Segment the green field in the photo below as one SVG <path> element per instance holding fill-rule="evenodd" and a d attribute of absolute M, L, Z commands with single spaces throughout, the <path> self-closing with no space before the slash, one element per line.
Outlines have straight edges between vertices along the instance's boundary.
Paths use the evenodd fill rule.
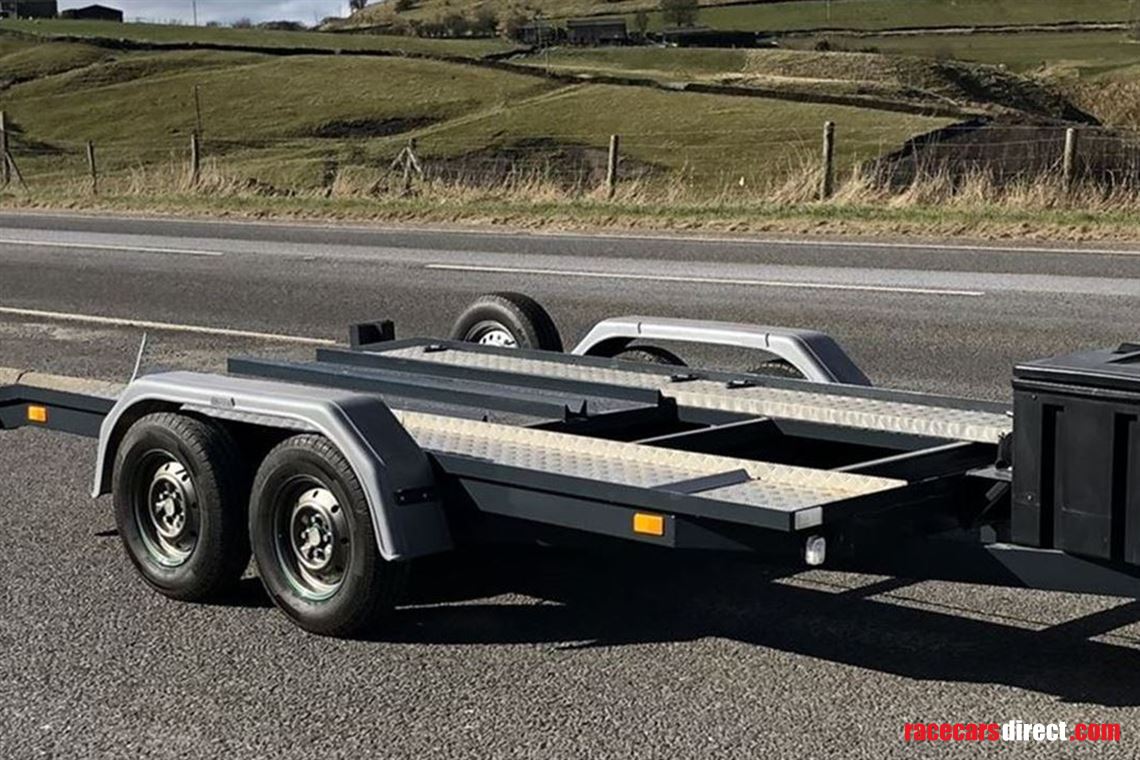
<path fill-rule="evenodd" d="M 86 141 L 95 142 L 104 174 L 128 177 L 152 168 L 183 166 L 196 120 L 194 89 L 200 97 L 204 152 L 213 167 L 238 183 L 292 192 L 329 186 L 331 176 L 377 177 L 411 136 L 426 160 L 479 168 L 481 162 L 533 168 L 569 151 L 589 162 L 602 155 L 611 134 L 621 134 L 628 166 L 647 171 L 655 183 L 706 194 L 733 188 L 780 184 L 815 159 L 822 123 L 831 118 L 841 124 L 838 157 L 841 170 L 895 148 L 912 135 L 941 126 L 944 120 L 854 108 L 599 85 L 560 85 L 546 78 L 428 60 L 339 56 L 275 56 L 221 51 L 128 52 L 10 87 L 3 102 L 13 123 L 15 154 L 31 186 L 84 181 Z"/>
<path fill-rule="evenodd" d="M 1049 117 L 1062 117 L 1066 112 L 1063 96 L 1034 78 L 1024 77 L 999 67 L 899 55 L 783 49 L 744 50 L 644 47 L 609 48 L 557 48 L 523 58 L 528 64 L 560 72 L 597 75 L 622 75 L 664 82 L 697 82 L 759 88 L 793 96 L 816 97 L 842 95 L 863 104 L 887 103 L 926 107 L 958 107 L 960 114 L 1017 110 Z"/>
<path fill-rule="evenodd" d="M 235 59 L 232 53 L 180 52 L 132 57 L 104 67 L 102 71 L 81 71 L 43 79 L 14 88 L 7 99 L 9 109 L 29 133 L 46 140 L 120 142 L 140 134 L 158 136 L 188 133 L 195 123 L 192 89 L 199 88 L 204 128 L 209 136 L 228 140 L 303 137 L 327 122 L 398 118 L 449 119 L 483 108 L 501 106 L 551 87 L 545 80 L 440 62 L 401 59 L 337 58 L 297 56 L 281 59 L 253 55 Z M 101 77 L 110 84 L 97 86 Z"/>
<path fill-rule="evenodd" d="M 947 58 L 1005 66 L 1014 71 L 1027 72 L 1038 70 L 1068 68 L 1091 74 L 1102 73 L 1119 67 L 1140 63 L 1140 45 L 1122 31 L 1100 31 L 1096 32 L 1051 32 L 983 33 L 963 35 L 929 34 L 909 36 L 859 36 L 828 35 L 831 44 L 851 49 L 873 48 L 885 53 Z M 787 44 L 810 49 L 819 37 L 796 40 L 789 40 Z"/>
<path fill-rule="evenodd" d="M 744 179 L 746 186 L 777 182 L 815 156 L 824 121 L 835 120 L 841 125 L 836 158 L 842 170 L 898 146 L 908 137 L 950 123 L 946 120 L 853 108 L 712 95 L 641 90 L 634 98 L 625 86 L 591 85 L 565 89 L 544 98 L 452 126 L 445 124 L 425 132 L 420 139 L 425 148 L 443 153 L 460 153 L 481 145 L 514 143 L 539 135 L 563 143 L 603 147 L 611 134 L 621 134 L 624 154 L 638 161 L 681 173 L 689 172 L 696 181 L 724 187 Z"/>
<path fill-rule="evenodd" d="M 665 78 L 692 80 L 713 78 L 727 74 L 743 72 L 753 51 L 724 49 L 644 47 L 579 48 L 563 47 L 533 54 L 520 60 L 530 65 L 578 71 L 592 71 L 612 73 L 642 74 Z"/>
<path fill-rule="evenodd" d="M 867 30 L 913 27 L 954 27 L 1067 23 L 1072 22 L 1124 22 L 1132 18 L 1132 0 L 834 0 L 829 3 L 823 0 L 808 0 L 801 2 L 772 3 L 710 7 L 701 10 L 699 22 L 716 28 L 767 31 L 784 31 L 829 28 Z"/>
<path fill-rule="evenodd" d="M 500 40 L 463 40 L 80 22 L 0 22 L 0 107 L 8 113 L 12 152 L 28 186 L 0 191 L 5 205 L 97 205 L 101 208 L 449 220 L 493 219 L 543 223 L 729 225 L 733 229 L 839 230 L 849 217 L 886 234 L 946 232 L 944 205 L 961 207 L 952 228 L 985 230 L 998 203 L 1023 231 L 1043 216 L 1028 211 L 1088 204 L 1062 222 L 1080 235 L 1114 224 L 1134 231 L 1136 197 L 1118 193 L 1108 200 L 1096 186 L 1080 196 L 1053 188 L 1048 179 L 1006 194 L 994 188 L 960 198 L 936 182 L 900 194 L 850 172 L 951 120 L 898 113 L 895 107 L 951 107 L 959 114 L 993 114 L 1005 119 L 1083 118 L 1070 103 L 1108 124 L 1140 128 L 1140 46 L 1120 31 L 1099 31 L 889 35 L 875 32 L 889 28 L 1127 21 L 1131 0 L 835 0 L 803 1 L 703 8 L 701 24 L 778 32 L 834 27 L 850 31 L 784 36 L 775 50 L 712 50 L 647 47 L 549 50 L 514 62 L 581 75 L 574 84 L 540 75 L 423 58 L 433 56 L 479 57 L 512 49 Z M 665 83 L 727 84 L 779 93 L 775 99 L 590 82 L 589 75 L 623 75 Z M 839 195 L 831 203 L 803 206 L 818 194 L 820 135 L 825 121 L 836 122 Z M 589 11 L 626 13 L 653 0 L 529 0 L 551 19 Z M 400 172 L 389 173 L 390 162 L 413 139 L 427 175 L 405 196 Z M 621 136 L 621 180 L 614 204 L 599 193 L 611 134 Z M 443 0 L 420 0 L 410 13 L 425 18 L 474 7 Z M 187 183 L 191 135 L 199 128 L 204 159 L 200 184 Z M 87 141 L 95 144 L 101 195 L 92 196 L 87 163 Z M 310 48 L 315 55 L 273 55 L 271 48 Z M 157 47 L 140 51 L 112 43 L 120 38 Z M 818 100 L 840 95 L 860 105 L 825 105 Z M 391 55 L 316 55 L 330 50 Z M 159 49 L 163 46 L 209 45 L 209 49 Z M 510 0 L 484 0 L 502 10 Z M 834 52 L 814 49 L 825 38 Z"/>
<path fill-rule="evenodd" d="M 105 22 L 60 20 L 6 20 L 0 20 L 0 32 L 7 30 L 43 37 L 63 37 L 121 39 L 154 44 L 189 43 L 262 48 L 312 48 L 316 50 L 384 51 L 477 57 L 511 50 L 514 46 L 498 39 L 463 39 L 459 40 L 427 39 L 403 36 L 274 31 L 257 29 L 238 29 L 146 24 L 117 24 Z"/>
<path fill-rule="evenodd" d="M 0 36 L 0 85 L 37 78 L 63 72 L 97 62 L 110 56 L 109 51 L 93 46 L 81 44 L 59 44 L 45 45 L 34 42 Z"/>
<path fill-rule="evenodd" d="M 741 5 L 725 5 L 723 0 L 701 0 L 700 23 L 717 28 L 779 31 L 836 28 L 867 30 L 907 27 L 1046 24 L 1073 22 L 1122 22 L 1132 18 L 1132 0 L 830 0 L 809 0 Z M 566 18 L 580 15 L 629 14 L 638 8 L 655 9 L 658 3 L 651 0 L 620 0 L 616 2 L 600 2 L 596 0 L 530 0 L 526 5 L 529 15 L 540 11 L 545 18 Z M 408 18 L 431 19 L 451 11 L 473 10 L 477 4 L 456 3 L 451 0 L 420 0 L 402 15 Z M 390 17 L 390 11 L 382 4 L 376 4 L 354 17 L 353 23 L 366 24 L 382 22 Z M 485 4 L 502 14 L 519 5 L 512 0 L 485 0 Z"/>

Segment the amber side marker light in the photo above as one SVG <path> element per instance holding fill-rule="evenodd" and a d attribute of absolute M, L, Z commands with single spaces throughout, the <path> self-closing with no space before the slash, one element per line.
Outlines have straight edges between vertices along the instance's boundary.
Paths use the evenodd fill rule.
<path fill-rule="evenodd" d="M 47 423 L 48 417 L 47 407 L 36 405 L 29 405 L 27 408 L 27 420 L 32 423 Z"/>
<path fill-rule="evenodd" d="M 663 536 L 665 532 L 665 522 L 664 517 L 660 515 L 641 513 L 635 513 L 633 517 L 633 531 L 638 534 L 657 536 Z"/>

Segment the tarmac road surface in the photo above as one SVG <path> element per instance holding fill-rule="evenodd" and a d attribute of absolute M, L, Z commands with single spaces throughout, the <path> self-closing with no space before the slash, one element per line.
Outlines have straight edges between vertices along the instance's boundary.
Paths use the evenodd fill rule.
<path fill-rule="evenodd" d="M 26 429 L 0 435 L 0 756 L 225 758 L 500 757 L 849 758 L 1066 755 L 1126 758 L 1140 752 L 1140 605 L 1124 600 L 773 568 L 748 558 L 516 548 L 469 552 L 418 567 L 410 602 L 373 641 L 339 642 L 305 635 L 269 607 L 254 578 L 227 604 L 200 607 L 167 601 L 143 588 L 120 549 L 108 502 L 89 500 L 93 443 Z M 1014 361 L 1140 338 L 1140 248 L 1013 247 L 946 243 L 635 237 L 309 226 L 0 214 L 0 364 L 122 381 L 131 373 L 141 330 L 126 321 L 152 322 L 146 365 L 218 368 L 231 353 L 307 357 L 318 340 L 341 340 L 349 323 L 389 316 L 402 336 L 444 334 L 465 303 L 488 290 L 526 291 L 548 306 L 571 344 L 601 317 L 638 313 L 811 327 L 832 333 L 879 385 L 1005 400 Z M 1121 722 L 1123 742 L 1088 746 L 996 743 L 964 748 L 903 743 L 904 722 L 1007 722 Z M 750 358 L 730 350 L 703 349 L 685 354 L 694 362 L 740 367 Z"/>

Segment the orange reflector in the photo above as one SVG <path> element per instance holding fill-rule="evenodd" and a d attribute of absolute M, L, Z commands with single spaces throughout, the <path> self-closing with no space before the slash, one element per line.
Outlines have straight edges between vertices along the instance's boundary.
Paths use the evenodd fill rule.
<path fill-rule="evenodd" d="M 43 406 L 33 405 L 29 405 L 27 409 L 27 421 L 34 423 L 46 423 L 48 419 L 47 408 Z"/>
<path fill-rule="evenodd" d="M 664 517 L 660 515 L 641 513 L 635 513 L 633 519 L 633 530 L 635 533 L 655 536 L 663 536 L 665 532 L 665 522 Z"/>

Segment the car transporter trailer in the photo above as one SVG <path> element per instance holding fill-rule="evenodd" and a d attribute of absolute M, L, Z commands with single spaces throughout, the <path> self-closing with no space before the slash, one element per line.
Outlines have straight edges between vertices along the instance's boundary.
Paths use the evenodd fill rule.
<path fill-rule="evenodd" d="M 275 604 L 306 631 L 339 636 L 364 635 L 397 602 L 412 560 L 472 543 L 588 534 L 676 548 L 753 551 L 773 560 L 920 579 L 942 579 L 1140 598 L 1140 345 L 1021 364 L 1013 370 L 1014 406 L 874 388 L 836 343 L 818 332 L 632 316 L 600 322 L 574 351 L 564 354 L 554 324 L 535 302 L 511 293 L 482 298 L 462 317 L 451 340 L 396 340 L 391 322 L 355 325 L 347 347 L 320 350 L 310 363 L 235 357 L 224 375 L 177 371 L 146 374 L 123 385 L 0 369 L 0 428 L 38 427 L 98 438 L 93 495 L 113 494 L 118 531 L 130 558 L 149 585 L 173 599 L 201 600 L 225 593 L 239 580 L 253 554 L 262 583 Z M 710 343 L 759 349 L 770 363 L 748 373 L 692 369 L 654 341 Z"/>

